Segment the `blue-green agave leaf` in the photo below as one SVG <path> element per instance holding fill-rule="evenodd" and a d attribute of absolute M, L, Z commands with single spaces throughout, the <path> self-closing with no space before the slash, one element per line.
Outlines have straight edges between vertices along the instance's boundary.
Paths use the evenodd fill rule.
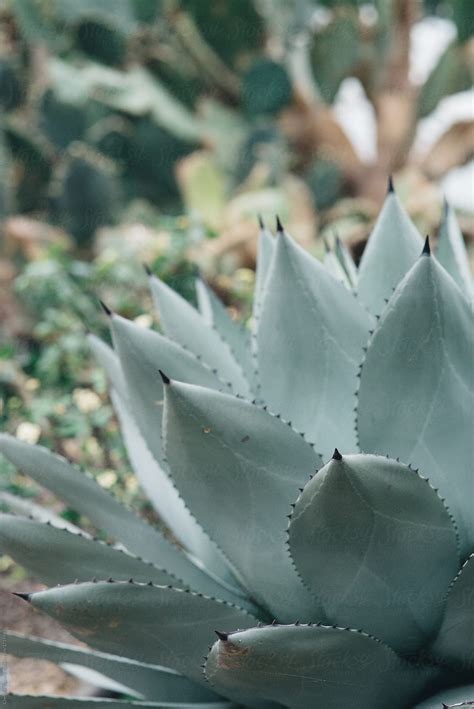
<path fill-rule="evenodd" d="M 418 466 L 441 491 L 459 528 L 463 556 L 469 554 L 474 544 L 474 516 L 472 512 L 472 479 L 474 404 L 473 400 L 474 380 L 473 372 L 474 332 L 471 308 L 459 289 L 433 256 L 424 254 L 401 282 L 392 297 L 370 342 L 360 377 L 357 420 L 360 446 L 363 451 L 397 456 Z"/>
<path fill-rule="evenodd" d="M 49 585 L 73 582 L 76 578 L 81 581 L 89 580 L 94 577 L 111 577 L 126 580 L 131 577 L 142 582 L 152 581 L 158 584 L 169 584 L 183 586 L 182 582 L 171 574 L 137 557 L 105 543 L 46 524 L 0 512 L 0 549 L 13 558 L 43 582 Z"/>
<path fill-rule="evenodd" d="M 7 434 L 0 434 L 0 450 L 11 462 L 41 485 L 52 491 L 74 509 L 84 515 L 98 528 L 106 532 L 117 541 L 121 542 L 129 552 L 139 555 L 174 575 L 192 588 L 196 590 L 218 595 L 220 587 L 194 560 L 172 543 L 168 541 L 160 531 L 152 527 L 120 503 L 110 494 L 96 483 L 91 476 L 85 474 L 62 457 L 40 446 L 35 446 L 22 442 Z"/>
<path fill-rule="evenodd" d="M 3 490 L 0 494 L 0 509 L 4 508 L 8 511 L 24 517 L 30 517 L 40 522 L 49 523 L 57 527 L 63 528 L 73 533 L 81 533 L 86 537 L 90 536 L 88 534 L 59 515 L 54 513 L 48 509 L 34 503 L 31 500 L 14 495 Z"/>
<path fill-rule="evenodd" d="M 474 684 L 472 684 L 443 690 L 443 691 L 416 705 L 413 709 L 451 709 L 471 706 L 474 702 Z"/>
<path fill-rule="evenodd" d="M 432 655 L 438 660 L 474 673 L 474 553 L 465 563 L 452 585 L 449 592 L 440 629 L 432 649 Z"/>
<path fill-rule="evenodd" d="M 114 315 L 112 319 L 114 339 L 122 357 L 123 368 L 114 351 L 103 342 L 98 352 L 99 360 L 107 369 L 112 386 L 123 377 L 123 371 L 127 373 L 127 383 L 124 397 L 112 390 L 111 396 L 120 425 L 129 460 L 139 481 L 158 513 L 177 539 L 205 569 L 207 573 L 226 585 L 227 591 L 218 591 L 215 586 L 201 583 L 199 589 L 231 601 L 235 601 L 235 580 L 217 547 L 204 533 L 190 513 L 168 475 L 166 462 L 163 455 L 161 436 L 163 397 L 163 385 L 157 366 L 170 366 L 171 370 L 180 372 L 184 377 L 194 378 L 208 385 L 217 386 L 219 380 L 192 355 L 162 336 L 139 327 L 129 321 Z M 134 404 L 135 418 L 129 411 Z M 96 342 L 92 341 L 93 349 L 96 353 Z"/>
<path fill-rule="evenodd" d="M 342 455 L 338 453 L 307 483 L 295 506 L 289 529 L 290 550 L 298 571 L 306 584 L 320 599 L 327 618 L 334 624 L 353 627 L 356 623 L 365 631 L 378 637 L 401 654 L 419 650 L 434 634 L 440 624 L 443 600 L 459 565 L 456 533 L 451 519 L 441 500 L 429 484 L 416 473 L 397 461 L 373 455 Z"/>
<path fill-rule="evenodd" d="M 254 405 L 229 395 L 178 382 L 170 382 L 165 391 L 164 437 L 167 455 L 175 482 L 193 513 L 237 569 L 252 597 L 274 618 L 298 617 L 309 619 L 314 616 L 318 604 L 303 587 L 292 566 L 285 545 L 286 516 L 296 492 L 321 463 L 321 459 L 314 449 L 286 424 Z"/>
<path fill-rule="evenodd" d="M 387 195 L 382 209 L 367 243 L 359 265 L 357 292 L 360 301 L 375 315 L 381 314 L 385 306 L 385 301 L 415 262 L 419 256 L 423 245 L 420 234 L 403 207 L 394 191 L 389 191 Z"/>
<path fill-rule="evenodd" d="M 205 683 L 201 668 L 202 661 L 214 636 L 214 629 L 224 627 L 245 629 L 256 624 L 256 619 L 250 614 L 234 605 L 187 591 L 161 586 L 134 584 L 123 582 L 99 582 L 63 586 L 32 594 L 29 598 L 33 606 L 52 616 L 77 637 L 102 652 L 120 654 L 126 648 L 127 656 L 138 661 L 166 666 L 201 684 Z"/>
<path fill-rule="evenodd" d="M 137 701 L 114 699 L 92 698 L 82 698 L 66 696 L 56 696 L 44 695 L 40 696 L 8 694 L 7 699 L 8 707 L 15 709 L 125 709 L 132 707 L 139 709 L 237 709 L 236 705 L 228 702 L 206 703 L 180 703 Z"/>
<path fill-rule="evenodd" d="M 64 666 L 64 664 L 78 666 L 92 670 L 120 683 L 127 688 L 126 693 L 139 699 L 152 699 L 164 701 L 199 702 L 210 701 L 215 697 L 214 693 L 194 683 L 185 677 L 165 667 L 138 662 L 125 657 L 95 651 L 67 643 L 57 642 L 33 636 L 27 636 L 11 631 L 4 631 L 5 651 L 10 655 L 22 658 L 35 658 L 52 662 Z"/>
<path fill-rule="evenodd" d="M 340 709 L 344 707 L 369 707 L 373 709 L 404 709 L 417 699 L 432 671 L 413 667 L 401 659 L 385 644 L 359 631 L 316 625 L 296 625 L 255 628 L 223 636 L 213 646 L 206 662 L 205 670 L 211 686 L 223 693 L 240 693 L 244 702 L 247 697 L 272 700 L 290 708 L 319 707 L 326 709 Z"/>
<path fill-rule="evenodd" d="M 246 397 L 250 396 L 250 386 L 243 371 L 242 367 L 232 352 L 231 348 L 214 327 L 208 325 L 199 312 L 177 293 L 159 279 L 153 276 L 150 280 L 150 285 L 153 298 L 160 315 L 160 323 L 166 335 L 191 351 L 198 357 L 210 368 L 216 372 L 221 380 L 230 384 L 234 392 Z"/>
<path fill-rule="evenodd" d="M 358 271 L 351 254 L 345 244 L 340 237 L 336 235 L 335 240 L 335 254 L 346 275 L 350 287 L 353 288 L 356 286 L 358 278 Z"/>
<path fill-rule="evenodd" d="M 256 321 L 259 316 L 263 298 L 266 283 L 274 250 L 275 241 L 270 231 L 266 229 L 262 223 L 259 234 L 255 283 L 253 309 L 253 316 Z"/>
<path fill-rule="evenodd" d="M 462 233 L 460 228 L 453 208 L 445 201 L 443 212 L 443 216 L 438 237 L 438 242 L 436 254 L 440 262 L 467 296 L 471 296 L 472 292 L 472 280 L 467 253 Z"/>
<path fill-rule="evenodd" d="M 111 384 L 124 401 L 128 401 L 128 389 L 118 356 L 111 347 L 98 337 L 92 334 L 88 334 L 87 338 L 93 354 L 100 365 L 104 369 Z"/>
<path fill-rule="evenodd" d="M 220 300 L 211 288 L 201 279 L 196 280 L 196 291 L 199 310 L 207 324 L 215 328 L 222 338 L 229 346 L 235 358 L 241 366 L 248 381 L 252 383 L 252 390 L 255 390 L 255 379 L 254 364 L 251 351 L 250 332 L 239 322 L 233 320 Z M 191 383 L 201 383 L 195 381 Z"/>
<path fill-rule="evenodd" d="M 351 294 L 327 272 L 325 268 L 280 230 L 277 237 L 277 242 L 267 283 L 257 332 L 258 364 L 261 387 L 261 395 L 271 410 L 291 420 L 296 429 L 303 431 L 325 456 L 329 456 L 336 444 L 351 450 L 357 449 L 354 431 L 353 396 L 361 351 L 367 340 L 371 321 L 370 317 Z"/>

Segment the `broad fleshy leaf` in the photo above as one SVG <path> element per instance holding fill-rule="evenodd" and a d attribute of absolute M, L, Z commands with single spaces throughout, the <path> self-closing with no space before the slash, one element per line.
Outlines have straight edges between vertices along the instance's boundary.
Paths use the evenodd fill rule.
<path fill-rule="evenodd" d="M 92 698 L 81 698 L 66 696 L 54 696 L 44 695 L 40 696 L 9 694 L 7 696 L 8 707 L 15 709 L 125 709 L 132 707 L 139 709 L 237 709 L 236 705 L 227 702 L 209 703 L 180 703 L 137 701 L 114 699 Z"/>
<path fill-rule="evenodd" d="M 257 333 L 258 365 L 261 387 L 261 395 L 271 410 L 291 420 L 296 429 L 303 431 L 325 456 L 329 456 L 337 444 L 355 451 L 353 400 L 357 371 L 362 349 L 367 340 L 371 322 L 370 317 L 343 285 L 339 283 L 313 258 L 283 232 L 279 232 L 266 287 Z"/>
<path fill-rule="evenodd" d="M 438 635 L 433 645 L 432 654 L 436 659 L 466 670 L 474 672 L 474 553 L 465 563 L 452 585 L 447 598 L 443 619 Z"/>
<path fill-rule="evenodd" d="M 113 583 L 100 582 L 63 586 L 32 594 L 30 600 L 33 606 L 52 616 L 80 639 L 102 652 L 119 654 L 126 648 L 127 656 L 138 661 L 166 666 L 201 684 L 205 682 L 200 665 L 209 645 L 213 640 L 215 628 L 226 627 L 245 629 L 256 624 L 256 619 L 244 610 L 230 604 L 182 590 L 164 587 L 117 582 Z"/>
<path fill-rule="evenodd" d="M 48 509 L 34 503 L 28 499 L 11 494 L 4 491 L 0 493 L 0 509 L 5 508 L 5 511 L 11 512 L 24 517 L 30 517 L 40 522 L 49 523 L 57 527 L 63 528 L 73 533 L 81 533 L 85 537 L 90 537 L 88 534 L 59 515 L 52 512 Z"/>
<path fill-rule="evenodd" d="M 240 364 L 248 381 L 252 383 L 255 379 L 254 364 L 251 353 L 250 332 L 239 322 L 233 320 L 220 300 L 211 288 L 203 280 L 199 279 L 196 282 L 196 291 L 199 310 L 207 324 L 215 328 L 222 338 L 229 346 L 235 358 Z M 190 383 L 201 383 L 197 380 Z"/>
<path fill-rule="evenodd" d="M 131 552 L 140 556 L 173 574 L 195 590 L 219 596 L 220 586 L 187 555 L 166 539 L 160 531 L 152 527 L 119 502 L 95 482 L 92 477 L 86 474 L 63 458 L 40 446 L 32 446 L 6 434 L 0 434 L 0 450 L 11 462 L 41 485 L 52 491 L 74 509 L 84 515 L 98 528 L 106 532 L 117 541 L 121 542 Z"/>
<path fill-rule="evenodd" d="M 46 584 L 51 585 L 72 582 L 76 579 L 86 581 L 94 577 L 110 577 L 125 580 L 132 578 L 145 583 L 149 581 L 164 585 L 170 584 L 182 587 L 182 581 L 171 574 L 137 557 L 105 543 L 46 524 L 8 514 L 0 513 L 0 549 L 26 568 L 36 577 Z"/>
<path fill-rule="evenodd" d="M 57 642 L 33 636 L 26 636 L 12 631 L 4 631 L 5 647 L 8 654 L 18 657 L 25 657 L 51 661 L 62 666 L 66 664 L 90 669 L 118 682 L 127 688 L 127 693 L 139 699 L 150 699 L 165 701 L 198 702 L 210 701 L 215 697 L 214 693 L 192 682 L 184 676 L 164 667 L 138 662 L 121 656 L 98 652 L 66 643 Z"/>
<path fill-rule="evenodd" d="M 169 477 L 162 447 L 161 433 L 163 401 L 163 385 L 159 372 L 159 368 L 183 380 L 197 383 L 213 388 L 219 388 L 223 386 L 216 376 L 191 353 L 159 334 L 138 326 L 134 323 L 116 315 L 111 315 L 112 336 L 121 362 L 116 361 L 117 356 L 110 348 L 105 361 L 101 358 L 110 373 L 112 387 L 117 379 L 117 371 L 121 371 L 126 381 L 126 398 L 112 395 L 114 406 L 119 419 L 129 459 L 139 480 L 158 513 L 181 543 L 193 554 L 203 562 L 210 572 L 234 585 L 235 581 L 216 547 L 202 531 L 190 513 Z"/>
<path fill-rule="evenodd" d="M 369 707 L 373 709 L 404 709 L 417 699 L 432 671 L 412 667 L 399 658 L 388 646 L 358 631 L 317 625 L 311 626 L 297 625 L 255 628 L 232 634 L 214 644 L 206 662 L 205 671 L 210 683 L 217 691 L 241 693 L 242 699 L 257 698 L 272 700 L 290 708 L 319 707 L 326 709 L 340 709 L 344 707 Z"/>
<path fill-rule="evenodd" d="M 160 315 L 160 322 L 166 335 L 191 351 L 207 365 L 211 370 L 215 370 L 221 380 L 229 383 L 235 393 L 246 397 L 250 396 L 250 387 L 241 366 L 232 353 L 230 346 L 212 326 L 208 325 L 198 311 L 168 286 L 156 277 L 150 277 L 150 285 L 153 298 Z"/>
<path fill-rule="evenodd" d="M 287 514 L 298 489 L 321 464 L 321 458 L 308 443 L 283 422 L 254 405 L 229 395 L 177 382 L 172 382 L 165 389 L 164 431 L 166 451 L 175 482 L 193 513 L 237 569 L 252 597 L 273 617 L 284 619 L 299 617 L 309 619 L 315 616 L 317 605 L 297 578 L 285 548 Z"/>
<path fill-rule="evenodd" d="M 385 299 L 390 297 L 392 291 L 398 284 L 416 261 L 422 249 L 423 244 L 420 234 L 404 209 L 394 191 L 389 191 L 387 195 L 382 209 L 367 243 L 359 265 L 357 292 L 358 297 L 373 315 L 379 315 L 385 307 Z"/>
<path fill-rule="evenodd" d="M 467 296 L 472 296 L 472 280 L 467 253 L 462 233 L 460 228 L 453 208 L 445 201 L 443 212 L 443 216 L 438 237 L 438 244 L 436 254 L 440 262 Z"/>
<path fill-rule="evenodd" d="M 415 709 L 456 709 L 471 706 L 474 702 L 474 684 L 472 684 L 445 690 L 416 705 Z"/>
<path fill-rule="evenodd" d="M 269 271 L 275 245 L 275 240 L 270 231 L 265 228 L 262 223 L 259 233 L 255 285 L 253 308 L 253 316 L 254 320 L 258 320 L 263 299 L 265 287 Z"/>
<path fill-rule="evenodd" d="M 392 455 L 415 465 L 438 487 L 458 525 L 463 555 L 467 555 L 474 546 L 474 516 L 472 512 L 472 481 L 474 402 L 474 372 L 473 368 L 474 336 L 471 307 L 461 292 L 433 256 L 423 255 L 398 286 L 387 307 L 370 342 L 361 371 L 358 398 L 357 422 L 360 446 L 363 451 Z"/>
<path fill-rule="evenodd" d="M 459 566 L 456 532 L 448 512 L 434 490 L 418 474 L 396 461 L 373 455 L 351 455 L 341 457 L 339 452 L 305 487 L 297 501 L 289 527 L 290 552 L 302 579 L 321 601 L 327 618 L 339 626 L 359 627 L 383 640 L 398 652 L 405 653 L 418 650 L 434 635 L 440 622 L 444 597 Z"/>

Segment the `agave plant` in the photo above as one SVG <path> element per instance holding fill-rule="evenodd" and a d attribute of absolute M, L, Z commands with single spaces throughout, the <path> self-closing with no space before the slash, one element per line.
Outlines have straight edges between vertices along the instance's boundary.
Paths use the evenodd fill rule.
<path fill-rule="evenodd" d="M 436 258 L 416 230 L 391 187 L 358 269 L 341 242 L 322 265 L 293 241 L 278 220 L 276 238 L 262 225 L 251 329 L 234 322 L 205 282 L 197 282 L 198 311 L 150 273 L 150 284 L 164 334 L 145 329 L 107 310 L 115 348 L 90 335 L 91 345 L 110 376 L 111 391 L 132 466 L 165 525 L 165 532 L 137 517 L 87 475 L 49 451 L 2 434 L 0 448 L 9 460 L 88 519 L 101 538 L 93 537 L 47 511 L 10 496 L 2 496 L 7 509 L 0 518 L 0 547 L 51 587 L 21 597 L 62 624 L 89 647 L 70 645 L 5 632 L 6 650 L 13 655 L 46 658 L 123 694 L 123 700 L 8 697 L 11 707 L 80 706 L 281 707 L 436 708 L 474 699 L 473 609 L 474 537 L 472 458 L 472 361 L 471 286 L 463 243 L 453 215 L 447 207 Z"/>

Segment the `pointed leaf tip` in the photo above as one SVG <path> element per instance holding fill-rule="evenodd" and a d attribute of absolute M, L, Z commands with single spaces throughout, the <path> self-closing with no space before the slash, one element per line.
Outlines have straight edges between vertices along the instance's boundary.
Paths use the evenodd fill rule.
<path fill-rule="evenodd" d="M 258 218 L 258 220 L 259 226 L 261 230 L 264 230 L 265 226 L 262 216 L 259 213 Z"/>
<path fill-rule="evenodd" d="M 429 236 L 426 236 L 425 242 L 424 245 L 422 252 L 422 255 L 430 256 L 431 254 L 431 252 L 429 240 Z"/>
<path fill-rule="evenodd" d="M 151 277 L 153 274 L 151 268 L 147 265 L 149 264 L 144 263 L 143 266 L 144 269 L 147 276 Z"/>
<path fill-rule="evenodd" d="M 30 601 L 31 594 L 27 593 L 17 592 L 12 592 L 12 594 L 23 600 L 27 602 L 31 602 Z"/>
<path fill-rule="evenodd" d="M 278 215 L 276 215 L 276 226 L 277 232 L 283 232 L 284 230 L 284 228 L 282 224 Z"/>
<path fill-rule="evenodd" d="M 331 250 L 330 246 L 326 237 L 323 237 L 323 241 L 326 254 L 331 252 Z"/>
<path fill-rule="evenodd" d="M 338 461 L 342 460 L 342 456 L 338 450 L 339 449 L 335 448 L 332 458 L 333 460 L 337 460 Z"/>
<path fill-rule="evenodd" d="M 99 302 L 103 310 L 108 317 L 111 317 L 113 313 L 111 309 L 100 299 L 99 298 Z"/>
<path fill-rule="evenodd" d="M 169 385 L 171 381 L 169 377 L 160 369 L 158 370 L 161 377 L 162 381 L 164 385 Z"/>
<path fill-rule="evenodd" d="M 229 637 L 228 633 L 223 632 L 216 630 L 214 631 L 218 638 L 223 642 L 227 642 Z"/>
<path fill-rule="evenodd" d="M 390 174 L 388 178 L 387 193 L 394 193 L 395 191 L 392 174 L 391 176 Z"/>

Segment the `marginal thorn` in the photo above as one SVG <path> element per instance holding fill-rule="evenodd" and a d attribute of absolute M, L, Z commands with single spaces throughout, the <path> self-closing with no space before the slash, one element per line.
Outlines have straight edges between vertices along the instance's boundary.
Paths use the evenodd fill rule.
<path fill-rule="evenodd" d="M 164 374 L 164 372 L 160 369 L 158 370 L 161 377 L 162 381 L 164 385 L 169 385 L 171 382 L 170 378 Z"/>
<path fill-rule="evenodd" d="M 112 311 L 103 301 L 99 299 L 99 302 L 103 310 L 108 317 L 111 317 L 113 313 L 112 312 Z"/>
<path fill-rule="evenodd" d="M 218 638 L 220 640 L 223 642 L 227 642 L 229 637 L 228 633 L 223 632 L 215 630 L 216 631 L 214 631 Z"/>
<path fill-rule="evenodd" d="M 431 252 L 429 240 L 429 236 L 426 236 L 425 242 L 424 245 L 422 252 L 422 255 L 429 256 L 431 255 Z"/>
<path fill-rule="evenodd" d="M 284 228 L 282 224 L 278 215 L 276 217 L 276 226 L 277 232 L 278 232 L 282 233 L 284 230 Z"/>
<path fill-rule="evenodd" d="M 30 602 L 31 594 L 27 593 L 17 592 L 12 592 L 13 594 L 14 595 L 23 600 L 27 602 Z"/>
<path fill-rule="evenodd" d="M 339 449 L 335 448 L 332 458 L 333 460 L 337 460 L 338 461 L 342 460 L 342 456 L 338 450 Z"/>
<path fill-rule="evenodd" d="M 393 193 L 395 192 L 392 175 L 389 175 L 388 179 L 387 192 L 388 193 Z"/>
<path fill-rule="evenodd" d="M 259 213 L 258 217 L 258 221 L 260 229 L 263 230 L 265 229 L 265 225 L 262 217 Z"/>
<path fill-rule="evenodd" d="M 149 277 L 153 275 L 151 268 L 147 265 L 149 264 L 144 263 L 143 266 L 145 272 Z"/>

